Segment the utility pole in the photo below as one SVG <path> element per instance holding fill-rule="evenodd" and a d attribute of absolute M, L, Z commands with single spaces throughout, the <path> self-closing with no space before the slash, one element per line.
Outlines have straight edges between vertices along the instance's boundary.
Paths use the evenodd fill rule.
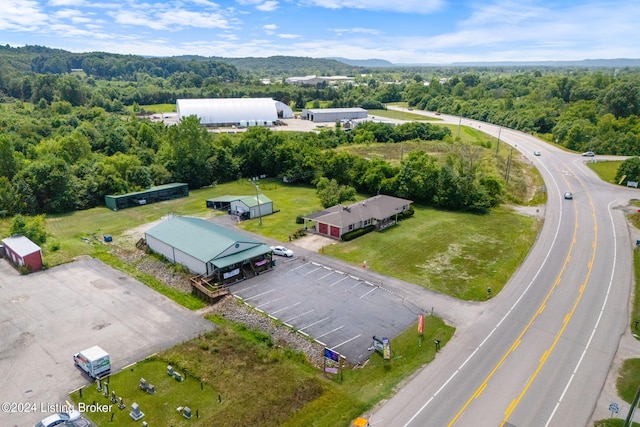
<path fill-rule="evenodd" d="M 496 156 L 497 154 L 498 156 L 500 141 L 501 132 L 501 128 L 500 126 L 497 140 Z"/>
<path fill-rule="evenodd" d="M 261 227 L 262 225 L 261 208 L 259 196 L 258 192 L 259 190 L 258 184 L 255 181 L 254 183 L 256 191 L 256 198 L 258 205 L 259 224 Z"/>

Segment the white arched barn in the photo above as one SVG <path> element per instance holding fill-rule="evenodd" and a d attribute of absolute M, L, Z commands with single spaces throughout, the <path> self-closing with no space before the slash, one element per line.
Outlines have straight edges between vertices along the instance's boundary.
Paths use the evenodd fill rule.
<path fill-rule="evenodd" d="M 212 98 L 208 99 L 177 99 L 176 106 L 179 120 L 192 115 L 198 116 L 202 125 L 209 126 L 238 126 L 242 127 L 253 126 L 273 126 L 278 119 L 284 119 L 293 118 L 292 108 L 281 102 L 270 98 Z"/>

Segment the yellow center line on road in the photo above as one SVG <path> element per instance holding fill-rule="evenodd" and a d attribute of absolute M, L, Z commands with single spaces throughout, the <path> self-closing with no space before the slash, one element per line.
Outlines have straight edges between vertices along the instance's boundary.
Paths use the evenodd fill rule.
<path fill-rule="evenodd" d="M 597 222 L 595 216 L 595 209 L 591 199 L 589 196 L 589 202 L 592 208 L 594 223 L 594 241 L 592 247 L 592 253 L 590 262 L 588 264 L 588 270 L 585 279 L 579 288 L 578 294 L 571 309 L 564 319 L 563 325 L 556 335 L 554 340 L 551 345 L 546 354 L 550 355 L 562 336 L 579 303 L 583 296 L 592 271 L 593 262 L 594 264 L 597 242 Z M 508 409 L 505 412 L 505 416 L 500 425 L 502 427 L 507 421 L 525 394 L 545 363 L 547 358 L 546 358 L 540 362 L 534 373 L 524 387 L 517 399 L 509 405 Z"/>
<path fill-rule="evenodd" d="M 574 226 L 573 234 L 569 251 L 564 261 L 561 269 L 553 285 L 549 290 L 533 316 L 523 329 L 514 342 L 501 358 L 472 395 L 461 408 L 447 425 L 447 427 L 452 427 L 466 410 L 473 400 L 479 397 L 481 393 L 485 390 L 490 380 L 512 352 L 517 348 L 523 337 L 531 327 L 534 322 L 544 309 L 548 301 L 561 281 L 562 276 L 571 258 L 572 253 L 577 240 L 577 232 L 579 223 L 576 218 Z M 505 424 L 509 416 L 517 406 L 544 363 L 562 334 L 577 305 L 583 293 L 581 290 L 568 319 L 565 316 L 565 321 L 551 348 L 547 350 L 534 374 L 529 380 L 525 388 L 517 399 L 513 400 L 505 413 L 506 417 L 500 424 L 501 427 Z M 586 283 L 591 272 L 591 267 L 595 254 L 596 241 L 591 245 L 594 249 L 589 267 Z M 592 206 L 592 212 L 595 212 L 591 199 L 589 198 L 590 205 Z M 577 208 L 574 204 L 574 210 L 577 219 Z M 596 230 L 597 232 L 597 222 L 594 221 Z"/>
<path fill-rule="evenodd" d="M 487 386 L 488 382 L 502 365 L 507 358 L 519 345 L 523 337 L 531 327 L 533 323 L 543 311 L 548 301 L 561 280 L 562 275 L 565 270 L 571 256 L 567 256 L 557 277 L 553 285 L 548 292 L 533 316 L 526 325 L 510 347 L 504 354 L 498 362 L 485 378 L 481 384 L 448 424 L 447 426 L 450 427 L 458 420 L 473 400 L 480 396 L 480 394 Z M 576 220 L 574 227 L 572 242 L 570 247 L 569 254 L 571 253 L 574 247 L 576 240 L 578 226 L 578 222 Z M 515 400 L 510 407 L 518 404 Z"/>

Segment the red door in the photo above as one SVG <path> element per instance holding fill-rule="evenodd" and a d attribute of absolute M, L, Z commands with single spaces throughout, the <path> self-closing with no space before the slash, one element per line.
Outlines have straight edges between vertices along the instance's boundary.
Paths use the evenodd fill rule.
<path fill-rule="evenodd" d="M 340 228 L 335 226 L 331 226 L 331 236 L 336 238 L 340 238 Z"/>
<path fill-rule="evenodd" d="M 319 223 L 319 233 L 324 234 L 328 234 L 328 228 L 326 223 Z"/>

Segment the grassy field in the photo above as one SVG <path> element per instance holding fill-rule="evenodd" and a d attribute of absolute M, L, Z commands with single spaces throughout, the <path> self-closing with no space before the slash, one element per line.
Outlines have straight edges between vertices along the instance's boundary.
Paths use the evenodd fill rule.
<path fill-rule="evenodd" d="M 415 216 L 382 233 L 371 233 L 348 243 L 339 242 L 324 249 L 325 254 L 359 265 L 365 260 L 372 269 L 437 291 L 468 300 L 482 300 L 486 298 L 486 287 L 492 287 L 494 293 L 500 290 L 524 258 L 535 239 L 539 223 L 533 219 L 502 208 L 494 209 L 488 216 L 436 210 L 417 206 Z M 189 197 L 117 211 L 101 208 L 47 217 L 46 224 L 50 237 L 44 247 L 45 262 L 50 266 L 65 263 L 80 255 L 98 256 L 113 264 L 117 260 L 108 253 L 115 246 L 131 250 L 141 234 L 140 228 L 169 214 L 190 215 L 204 217 L 224 214 L 207 208 L 205 199 L 225 195 L 252 195 L 256 187 L 243 180 L 191 192 Z M 285 185 L 275 180 L 265 180 L 260 185 L 260 191 L 273 201 L 276 212 L 259 220 L 244 221 L 239 225 L 244 229 L 285 242 L 303 226 L 295 223 L 296 217 L 320 210 L 321 206 L 313 187 Z M 113 243 L 107 245 L 101 241 L 104 234 L 113 235 Z M 193 302 L 183 301 L 188 307 Z"/>
<path fill-rule="evenodd" d="M 262 426 L 294 426 L 311 425 L 319 427 L 348 426 L 353 419 L 370 409 L 379 401 L 389 397 L 400 382 L 436 356 L 433 340 L 437 339 L 446 344 L 455 331 L 436 318 L 427 315 L 425 319 L 425 336 L 420 340 L 414 328 L 391 341 L 392 360 L 384 360 L 377 354 L 372 355 L 369 364 L 360 370 L 344 369 L 342 379 L 326 376 L 306 362 L 303 356 L 271 341 L 270 336 L 218 318 L 212 318 L 220 326 L 201 337 L 177 346 L 111 376 L 108 387 L 127 403 L 127 409 L 120 410 L 114 405 L 111 413 L 96 414 L 91 418 L 99 425 L 140 425 L 129 417 L 130 403 L 137 402 L 145 416 L 142 421 L 146 421 L 152 426 Z M 110 400 L 97 392 L 95 385 L 83 388 L 81 399 L 79 390 L 70 396 L 76 402 L 110 404 Z M 178 382 L 166 374 L 167 365 L 171 365 L 179 373 L 187 372 L 185 382 Z M 156 394 L 150 395 L 137 388 L 141 377 L 156 387 Z M 187 422 L 175 408 L 186 406 L 192 410 L 193 418 Z"/>
<path fill-rule="evenodd" d="M 368 268 L 448 295 L 467 300 L 486 300 L 488 287 L 492 288 L 493 293 L 499 292 L 524 259 L 536 237 L 540 223 L 532 218 L 516 214 L 506 209 L 494 209 L 489 215 L 478 215 L 463 213 L 455 213 L 415 206 L 415 216 L 405 220 L 381 233 L 373 232 L 352 241 L 328 246 L 322 251 L 326 254 L 360 266 L 366 259 Z"/>
<path fill-rule="evenodd" d="M 441 121 L 440 119 L 418 114 L 403 111 L 391 110 L 387 110 L 371 109 L 367 110 L 370 117 L 374 117 L 379 116 L 397 120 L 414 121 Z"/>
<path fill-rule="evenodd" d="M 618 184 L 615 179 L 618 169 L 623 161 L 598 161 L 596 162 L 587 162 L 587 166 L 595 172 L 603 181 L 614 184 Z"/>

